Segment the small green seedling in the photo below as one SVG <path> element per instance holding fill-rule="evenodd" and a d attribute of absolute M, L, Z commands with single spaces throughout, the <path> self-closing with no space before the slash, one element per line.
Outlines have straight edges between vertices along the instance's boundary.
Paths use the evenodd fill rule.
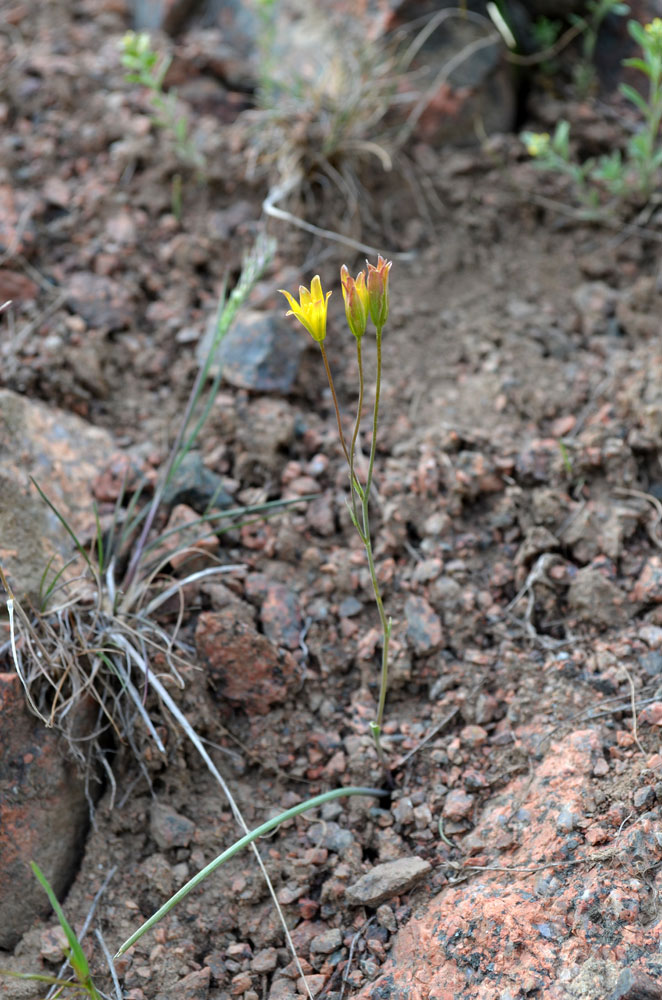
<path fill-rule="evenodd" d="M 570 149 L 570 124 L 562 119 L 558 123 L 553 135 L 528 131 L 521 133 L 520 137 L 530 156 L 534 158 L 538 169 L 568 176 L 573 184 L 575 194 L 589 217 L 593 217 L 599 213 L 600 205 L 599 191 L 589 184 L 596 160 L 590 159 L 578 164 L 573 158 Z"/>
<path fill-rule="evenodd" d="M 203 158 L 191 140 L 187 116 L 180 112 L 175 91 L 164 92 L 164 81 L 172 61 L 169 55 L 160 56 L 151 46 L 150 35 L 146 32 L 137 33 L 129 30 L 123 37 L 120 43 L 121 57 L 122 64 L 130 71 L 125 77 L 126 81 L 143 85 L 150 91 L 152 104 L 155 111 L 154 123 L 172 134 L 178 155 L 185 163 L 201 170 L 204 165 Z"/>
<path fill-rule="evenodd" d="M 92 1000 L 102 1000 L 101 996 L 93 983 L 87 959 L 78 938 L 68 922 L 50 884 L 35 862 L 30 862 L 32 871 L 44 889 L 67 939 L 68 947 L 64 952 L 73 970 L 77 981 L 62 980 L 57 977 L 34 973 L 21 973 L 0 969 L 0 974 L 20 979 L 40 982 L 58 988 L 52 996 L 55 998 L 60 997 L 65 990 L 72 992 L 85 994 Z"/>
<path fill-rule="evenodd" d="M 582 29 L 582 58 L 576 67 L 574 75 L 575 85 L 581 96 L 586 96 L 593 90 L 596 81 L 595 54 L 599 33 L 604 20 L 610 15 L 624 16 L 629 13 L 629 6 L 619 0 L 587 0 L 585 17 L 575 16 L 572 21 Z"/>
<path fill-rule="evenodd" d="M 169 133 L 173 140 L 176 153 L 183 165 L 194 170 L 199 179 L 203 175 L 205 166 L 204 157 L 192 141 L 187 116 L 181 111 L 175 90 L 164 91 L 164 81 L 172 61 L 169 55 L 160 55 L 152 48 L 149 33 L 128 31 L 119 43 L 122 65 L 129 70 L 125 77 L 127 82 L 140 84 L 149 90 L 154 111 L 153 120 L 154 124 Z M 181 219 L 182 201 L 182 177 L 177 173 L 172 180 L 172 202 L 173 214 Z"/>
<path fill-rule="evenodd" d="M 603 204 L 605 194 L 616 202 L 621 202 L 634 194 L 647 200 L 654 190 L 662 164 L 662 145 L 660 141 L 660 127 L 662 120 L 662 18 L 657 18 L 644 26 L 632 20 L 628 23 L 629 33 L 641 48 L 642 56 L 624 60 L 622 65 L 638 70 L 646 76 L 648 83 L 647 99 L 629 84 L 621 83 L 620 90 L 624 97 L 634 105 L 644 118 L 643 127 L 630 138 L 624 152 L 617 150 L 596 159 L 591 158 L 579 163 L 573 159 L 570 149 L 570 127 L 567 121 L 560 120 L 552 137 L 547 133 L 522 132 L 520 137 L 539 168 L 569 176 L 573 182 L 576 195 L 589 217 L 599 218 L 611 206 Z"/>
<path fill-rule="evenodd" d="M 662 119 L 662 18 L 656 18 L 644 26 L 633 20 L 628 23 L 628 29 L 633 39 L 640 45 L 643 58 L 631 58 L 624 61 L 623 65 L 638 70 L 648 78 L 648 100 L 628 84 L 621 83 L 620 91 L 641 113 L 644 119 L 644 128 L 630 139 L 627 150 L 628 159 L 636 168 L 641 192 L 648 198 L 655 185 L 655 176 L 662 163 L 662 147 L 659 143 L 660 124 Z"/>

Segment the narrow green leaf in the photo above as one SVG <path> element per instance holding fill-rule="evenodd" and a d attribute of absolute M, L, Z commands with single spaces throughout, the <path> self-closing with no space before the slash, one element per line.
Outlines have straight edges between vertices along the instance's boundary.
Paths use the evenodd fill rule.
<path fill-rule="evenodd" d="M 64 564 L 54 576 L 51 582 L 42 595 L 41 586 L 40 589 L 40 610 L 44 613 L 48 605 L 49 600 L 55 590 L 59 580 L 70 566 L 75 562 L 75 557 Z M 48 564 L 47 569 L 49 568 L 52 562 L 52 558 Z M 44 576 L 42 579 L 45 579 L 45 571 Z"/>
<path fill-rule="evenodd" d="M 103 537 L 97 504 L 95 500 L 93 503 L 93 508 L 95 519 L 96 529 L 97 559 L 99 567 L 99 571 L 103 573 L 105 568 L 104 561 L 104 546 Z"/>
<path fill-rule="evenodd" d="M 262 836 L 278 827 L 282 823 L 301 814 L 337 798 L 348 796 L 381 796 L 388 793 L 379 789 L 359 787 L 342 787 L 322 794 L 298 804 L 264 823 L 238 840 L 192 878 L 123 943 L 114 957 L 118 958 L 124 953 L 147 931 L 158 922 L 178 903 L 223 863 Z"/>
<path fill-rule="evenodd" d="M 30 865 L 33 872 L 43 888 L 66 936 L 70 947 L 70 952 L 69 960 L 80 982 L 96 1000 L 97 992 L 91 983 L 90 972 L 86 957 L 75 933 L 69 924 L 50 884 L 35 862 L 31 860 Z"/>
<path fill-rule="evenodd" d="M 632 38 L 645 50 L 647 46 L 648 39 L 644 27 L 638 22 L 634 20 L 630 20 L 628 23 L 628 30 Z"/>
<path fill-rule="evenodd" d="M 87 992 L 87 988 L 68 980 L 62 980 L 56 977 L 35 973 L 27 973 L 9 970 L 0 968 L 0 975 L 3 975 L 26 981 L 36 981 L 77 991 Z"/>
<path fill-rule="evenodd" d="M 92 563 L 87 553 L 71 527 L 67 521 L 61 513 L 40 487 L 34 478 L 30 476 L 31 481 L 37 490 L 40 496 L 53 512 L 56 516 L 72 539 L 77 549 L 85 561 L 89 569 L 93 571 Z"/>
<path fill-rule="evenodd" d="M 637 107 L 641 111 L 643 115 L 647 117 L 649 112 L 648 104 L 639 92 L 629 85 L 624 83 L 621 83 L 619 88 L 621 93 Z"/>
<path fill-rule="evenodd" d="M 648 76 L 650 76 L 650 66 L 642 59 L 634 57 L 622 60 L 621 65 L 627 67 L 635 68 L 646 74 Z"/>

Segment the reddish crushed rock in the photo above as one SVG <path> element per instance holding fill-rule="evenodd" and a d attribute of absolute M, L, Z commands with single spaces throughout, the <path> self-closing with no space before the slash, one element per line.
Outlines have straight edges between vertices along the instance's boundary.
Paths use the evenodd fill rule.
<path fill-rule="evenodd" d="M 158 993 L 155 1000 L 206 1000 L 209 991 L 211 974 L 209 968 L 204 968 L 190 973 L 169 989 L 167 993 Z"/>
<path fill-rule="evenodd" d="M 662 964 L 658 958 L 661 931 L 656 920 L 642 928 L 653 902 L 648 872 L 657 870 L 662 860 L 657 812 L 643 815 L 621 829 L 621 813 L 601 817 L 610 831 L 600 830 L 600 849 L 592 848 L 590 831 L 597 824 L 590 775 L 603 750 L 598 730 L 576 731 L 551 747 L 531 777 L 516 778 L 488 805 L 464 845 L 472 854 L 448 876 L 449 884 L 397 936 L 392 957 L 380 978 L 359 995 L 364 1000 L 407 997 L 416 1000 L 457 1000 L 462 997 L 489 1000 L 520 997 L 537 990 L 552 1000 L 570 1000 L 579 981 L 584 981 L 583 997 L 604 1000 L 623 974 L 659 982 Z M 499 853 L 494 847 L 505 834 L 510 845 Z M 471 871 L 473 863 L 488 870 Z M 530 875 L 516 869 L 535 868 Z"/>
<path fill-rule="evenodd" d="M 231 607 L 218 612 L 206 612 L 199 617 L 196 632 L 196 647 L 217 697 L 241 707 L 249 714 L 266 714 L 272 705 L 283 702 L 296 681 L 298 665 L 289 652 L 278 648 L 246 622 L 237 620 Z"/>
<path fill-rule="evenodd" d="M 647 604 L 657 604 L 662 603 L 662 560 L 659 556 L 653 555 L 646 561 L 632 591 L 632 599 Z"/>
<path fill-rule="evenodd" d="M 56 893 L 63 894 L 75 874 L 89 819 L 89 807 L 85 792 L 85 784 L 68 757 L 61 737 L 28 712 L 18 675 L 2 673 L 0 677 L 0 828 L 2 839 L 2 864 L 0 868 L 0 948 L 12 948 L 37 915 L 50 913 L 50 905 L 29 867 L 29 862 L 35 859 Z M 81 726 L 85 725 L 85 706 L 81 705 Z M 88 715 L 87 725 L 93 721 Z"/>

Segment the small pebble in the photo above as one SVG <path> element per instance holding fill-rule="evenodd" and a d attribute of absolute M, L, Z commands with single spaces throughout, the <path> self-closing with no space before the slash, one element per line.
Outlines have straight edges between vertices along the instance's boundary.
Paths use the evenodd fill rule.
<path fill-rule="evenodd" d="M 310 945 L 310 951 L 314 954 L 329 955 L 342 945 L 342 934 L 340 928 L 332 928 L 312 938 Z"/>
<path fill-rule="evenodd" d="M 392 807 L 392 811 L 396 822 L 402 825 L 411 824 L 414 820 L 414 812 L 411 799 L 407 796 L 403 796 L 394 803 Z"/>
<path fill-rule="evenodd" d="M 566 805 L 561 810 L 556 821 L 556 827 L 559 832 L 566 835 L 576 829 L 580 816 L 573 811 L 572 807 Z"/>
<path fill-rule="evenodd" d="M 634 792 L 633 799 L 633 805 L 638 810 L 642 810 L 651 806 L 656 802 L 656 794 L 654 788 L 650 784 L 639 788 Z"/>
<path fill-rule="evenodd" d="M 473 795 L 469 794 L 461 789 L 455 789 L 448 793 L 444 802 L 443 813 L 444 818 L 454 822 L 458 822 L 466 818 L 472 813 L 475 799 Z"/>
<path fill-rule="evenodd" d="M 377 908 L 376 914 L 377 923 L 391 933 L 395 933 L 397 929 L 397 921 L 392 909 L 388 904 L 383 904 Z"/>
<path fill-rule="evenodd" d="M 419 881 L 432 870 L 429 862 L 417 857 L 405 857 L 378 865 L 346 889 L 345 895 L 349 902 L 356 905 L 377 906 L 390 898 L 408 891 Z"/>
<path fill-rule="evenodd" d="M 263 973 L 270 972 L 276 969 L 278 961 L 278 956 L 275 948 L 271 947 L 256 952 L 251 962 L 251 969 L 257 973 Z"/>

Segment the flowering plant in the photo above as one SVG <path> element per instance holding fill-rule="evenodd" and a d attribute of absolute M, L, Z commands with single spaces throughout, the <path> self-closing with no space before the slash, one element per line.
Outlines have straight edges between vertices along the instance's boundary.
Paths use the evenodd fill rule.
<path fill-rule="evenodd" d="M 374 561 L 369 514 L 369 505 L 377 443 L 382 369 L 382 333 L 389 315 L 389 275 L 392 263 L 379 255 L 377 265 L 367 263 L 367 273 L 362 269 L 354 279 L 344 264 L 340 273 L 347 323 L 356 343 L 359 380 L 357 411 L 349 446 L 344 434 L 336 391 L 324 344 L 326 335 L 327 307 L 330 291 L 324 295 L 319 276 L 313 278 L 309 289 L 300 285 L 298 302 L 287 290 L 281 290 L 291 307 L 286 315 L 294 315 L 319 345 L 332 396 L 340 441 L 349 471 L 351 501 L 349 505 L 351 518 L 364 547 L 382 630 L 382 660 L 380 690 L 377 714 L 370 727 L 380 761 L 384 762 L 380 738 L 383 721 L 388 683 L 389 648 L 392 622 L 385 612 Z M 360 481 L 355 469 L 355 459 L 363 407 L 365 384 L 362 345 L 369 318 L 373 321 L 376 339 L 376 373 L 370 454 L 365 482 Z"/>

